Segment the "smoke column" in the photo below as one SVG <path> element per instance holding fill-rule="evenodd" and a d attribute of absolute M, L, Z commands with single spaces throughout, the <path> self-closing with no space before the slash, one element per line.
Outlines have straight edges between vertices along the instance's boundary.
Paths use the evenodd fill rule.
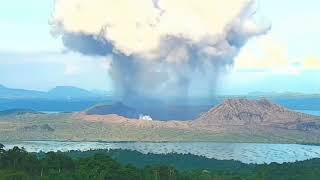
<path fill-rule="evenodd" d="M 112 65 L 109 72 L 113 80 L 118 95 L 124 99 L 137 98 L 143 97 L 148 98 L 159 97 L 157 98 L 185 97 L 189 96 L 190 86 L 195 79 L 204 84 L 208 93 L 212 92 L 219 83 L 218 77 L 223 74 L 228 67 L 232 67 L 235 57 L 241 48 L 251 37 L 265 33 L 270 29 L 270 25 L 261 25 L 255 22 L 256 4 L 254 0 L 123 0 L 56 0 L 53 16 L 51 21 L 53 34 L 62 37 L 65 46 L 71 50 L 94 56 L 113 56 Z"/>

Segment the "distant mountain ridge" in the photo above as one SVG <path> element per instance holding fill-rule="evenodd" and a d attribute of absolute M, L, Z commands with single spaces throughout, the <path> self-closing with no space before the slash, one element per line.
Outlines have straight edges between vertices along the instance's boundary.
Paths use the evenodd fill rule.
<path fill-rule="evenodd" d="M 252 99 L 267 98 L 276 103 L 290 109 L 320 111 L 320 95 L 315 94 L 287 93 L 278 93 L 256 92 L 245 95 L 238 95 L 218 96 L 214 98 L 192 98 L 185 101 L 173 101 L 174 104 L 157 102 L 158 101 L 125 103 L 127 107 L 145 115 L 148 115 L 157 120 L 189 120 L 197 118 L 201 113 L 206 112 L 212 107 L 222 102 L 226 99 L 233 98 L 245 98 Z M 69 86 L 58 86 L 52 89 L 47 92 L 21 89 L 8 88 L 0 84 L 0 110 L 4 110 L 17 108 L 26 109 L 33 109 L 37 111 L 42 111 L 75 112 L 83 111 L 98 104 L 104 104 L 113 105 L 117 101 L 118 97 L 114 97 L 110 92 L 95 90 L 90 91 L 75 87 Z M 110 111 L 109 105 L 105 107 L 109 109 L 105 112 L 113 112 L 118 113 L 119 111 L 114 108 Z M 134 116 L 124 116 L 129 118 L 136 117 L 136 113 L 128 113 L 130 114 L 134 114 Z M 102 112 L 100 107 L 100 112 Z"/>
<path fill-rule="evenodd" d="M 47 92 L 47 96 L 51 97 L 52 98 L 60 98 L 67 99 L 76 97 L 77 98 L 86 98 L 95 97 L 99 97 L 100 95 L 94 93 L 80 88 L 69 86 L 58 86 L 52 89 Z"/>
<path fill-rule="evenodd" d="M 110 97 L 110 93 L 108 94 L 99 93 L 95 93 L 95 91 L 90 91 L 83 89 L 71 86 L 58 86 L 46 92 L 40 91 L 30 90 L 18 89 L 8 88 L 2 85 L 0 85 L 0 98 L 9 99 L 86 99 L 99 98 Z"/>
<path fill-rule="evenodd" d="M 31 109 L 8 109 L 10 110 L 6 110 L 0 111 L 0 117 L 3 116 L 14 116 L 28 114 L 43 114 L 43 113 L 35 111 Z"/>
<path fill-rule="evenodd" d="M 41 97 L 45 95 L 45 92 L 37 91 L 33 90 L 29 90 L 19 89 L 8 88 L 2 85 L 0 85 L 0 98 L 34 98 Z"/>
<path fill-rule="evenodd" d="M 141 113 L 140 113 L 136 110 L 120 102 L 115 103 L 110 105 L 97 105 L 86 110 L 85 113 L 85 114 L 90 115 L 102 115 L 115 114 L 128 118 L 133 118 L 137 119 Z"/>

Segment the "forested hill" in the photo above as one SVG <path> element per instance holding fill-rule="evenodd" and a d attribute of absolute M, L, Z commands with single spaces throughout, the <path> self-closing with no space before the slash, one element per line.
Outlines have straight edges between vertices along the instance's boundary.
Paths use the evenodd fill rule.
<path fill-rule="evenodd" d="M 246 179 L 250 180 L 259 179 L 306 179 L 311 180 L 320 178 L 320 159 L 316 159 L 293 163 L 289 163 L 281 164 L 273 163 L 269 165 L 247 165 L 239 162 L 231 161 L 222 161 L 191 155 L 185 155 L 173 154 L 165 155 L 143 154 L 133 151 L 120 150 L 106 151 L 71 152 L 65 153 L 60 152 L 38 153 L 29 153 L 24 150 L 17 147 L 7 150 L 0 143 L 0 179 L 15 179 L 19 180 L 30 179 L 35 180 L 39 179 L 62 180 L 68 180 L 72 179 L 83 180 L 107 179 L 114 180 L 204 180 L 221 179 L 225 180 L 238 179 Z"/>

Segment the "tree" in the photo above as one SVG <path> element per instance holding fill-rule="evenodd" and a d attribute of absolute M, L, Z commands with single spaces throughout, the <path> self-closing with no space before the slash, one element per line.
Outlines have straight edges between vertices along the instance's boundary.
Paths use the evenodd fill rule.
<path fill-rule="evenodd" d="M 6 154 L 7 154 L 7 158 L 6 159 L 9 164 L 9 166 L 10 166 L 14 169 L 19 169 L 22 163 L 21 162 L 27 155 L 27 153 L 24 148 L 20 148 L 16 146 L 14 147 L 13 148 L 13 149 L 8 150 Z"/>
<path fill-rule="evenodd" d="M 54 153 L 56 152 L 48 152 L 45 156 L 45 157 L 42 161 L 42 168 L 43 166 L 42 172 L 45 170 L 47 172 L 51 171 L 52 172 L 60 174 L 63 171 L 72 171 L 75 169 L 75 165 L 72 159 L 68 156 L 67 156 L 60 152 Z"/>
<path fill-rule="evenodd" d="M 6 147 L 4 145 L 0 143 L 0 167 L 4 166 L 3 165 L 3 160 L 5 159 L 3 159 L 5 151 L 4 148 Z"/>

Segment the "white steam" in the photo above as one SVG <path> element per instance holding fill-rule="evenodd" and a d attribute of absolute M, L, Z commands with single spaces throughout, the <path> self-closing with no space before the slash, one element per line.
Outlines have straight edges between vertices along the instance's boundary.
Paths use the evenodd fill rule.
<path fill-rule="evenodd" d="M 146 120 L 151 121 L 154 120 L 150 117 L 152 116 L 140 114 L 139 116 L 139 120 Z"/>
<path fill-rule="evenodd" d="M 121 96 L 126 97 L 134 95 L 151 97 L 156 96 L 188 96 L 191 82 L 195 77 L 201 77 L 209 92 L 213 90 L 218 76 L 227 67 L 233 64 L 233 60 L 241 48 L 250 37 L 267 32 L 270 26 L 260 25 L 253 20 L 256 9 L 255 0 L 124 0 L 57 0 L 52 22 L 54 34 L 62 35 L 65 45 L 72 50 L 92 55 L 113 55 L 113 61 L 110 73 Z"/>

